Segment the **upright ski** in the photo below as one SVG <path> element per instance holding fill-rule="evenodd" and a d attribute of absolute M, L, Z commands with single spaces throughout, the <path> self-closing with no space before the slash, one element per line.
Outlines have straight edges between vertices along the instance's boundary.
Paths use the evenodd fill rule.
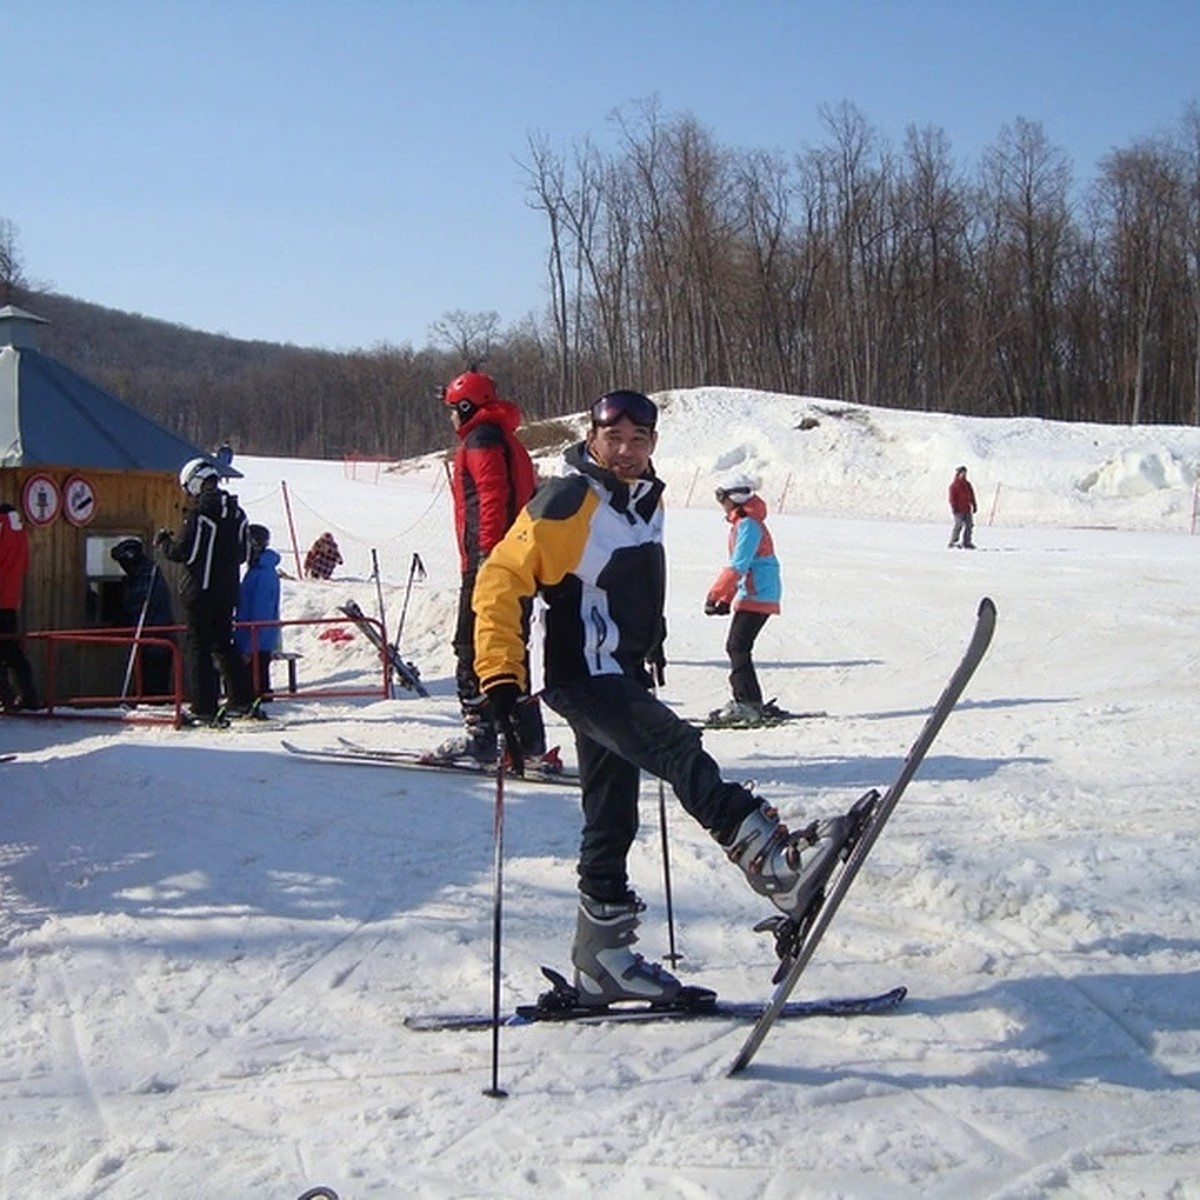
<path fill-rule="evenodd" d="M 823 899 L 817 899 L 817 907 L 798 922 L 781 917 L 762 924 L 774 929 L 783 960 L 771 1002 L 755 1024 L 727 1073 L 735 1076 L 748 1065 L 775 1021 L 780 1017 L 791 994 L 883 828 L 988 649 L 995 629 L 996 610 L 992 601 L 986 597 L 980 602 L 974 631 L 966 651 L 908 753 L 897 776 L 873 810 L 872 815 Z"/>
<path fill-rule="evenodd" d="M 351 601 L 339 607 L 341 612 L 349 618 L 368 639 L 385 659 L 403 687 L 416 692 L 418 696 L 428 697 L 429 693 L 420 680 L 418 671 L 415 665 L 402 659 L 395 646 L 385 644 L 377 626 L 363 611 L 355 601 Z"/>

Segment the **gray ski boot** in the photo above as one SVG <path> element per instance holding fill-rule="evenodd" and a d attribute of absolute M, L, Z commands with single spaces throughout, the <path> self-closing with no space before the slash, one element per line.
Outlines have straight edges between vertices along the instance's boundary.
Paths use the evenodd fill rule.
<path fill-rule="evenodd" d="M 723 844 L 729 859 L 741 868 L 754 891 L 769 898 L 785 916 L 798 920 L 804 915 L 831 873 L 852 831 L 853 823 L 846 815 L 815 822 L 794 834 L 780 821 L 777 811 L 764 801 L 745 817 L 730 841 Z"/>
<path fill-rule="evenodd" d="M 645 904 L 632 893 L 621 902 L 606 902 L 581 895 L 572 954 L 579 1003 L 584 1006 L 602 1007 L 617 1001 L 639 1000 L 651 1003 L 671 1004 L 679 999 L 683 985 L 658 963 L 650 963 L 629 948 L 637 941 L 636 930 Z"/>

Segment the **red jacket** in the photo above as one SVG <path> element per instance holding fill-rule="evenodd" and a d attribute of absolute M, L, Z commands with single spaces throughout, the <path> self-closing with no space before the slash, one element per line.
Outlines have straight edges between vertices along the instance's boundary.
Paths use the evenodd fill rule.
<path fill-rule="evenodd" d="M 965 476 L 956 475 L 949 488 L 949 502 L 952 513 L 976 512 L 977 508 L 975 495 L 972 485 Z"/>
<path fill-rule="evenodd" d="M 24 580 L 29 561 L 28 536 L 20 512 L 8 505 L 0 505 L 0 609 L 19 610 L 22 598 Z"/>
<path fill-rule="evenodd" d="M 498 400 L 481 407 L 456 429 L 459 441 L 454 458 L 452 480 L 456 531 L 462 572 L 475 571 L 509 529 L 521 509 L 532 496 L 536 486 L 536 474 L 528 452 L 514 433 L 521 420 L 520 410 L 510 401 Z"/>

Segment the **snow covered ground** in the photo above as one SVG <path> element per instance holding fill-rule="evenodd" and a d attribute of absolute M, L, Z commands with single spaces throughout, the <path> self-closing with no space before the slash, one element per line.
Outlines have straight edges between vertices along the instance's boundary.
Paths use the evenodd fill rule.
<path fill-rule="evenodd" d="M 786 579 L 785 613 L 767 624 L 756 657 L 769 695 L 831 716 L 770 731 L 707 734 L 729 777 L 750 779 L 790 817 L 832 811 L 890 777 L 957 659 L 984 594 L 1000 611 L 994 647 L 886 831 L 796 994 L 843 994 L 907 984 L 911 995 L 892 1016 L 779 1024 L 742 1077 L 724 1074 L 747 1029 L 726 1022 L 503 1030 L 498 1075 L 510 1098 L 490 1099 L 491 1036 L 406 1030 L 407 1013 L 490 1007 L 494 783 L 463 776 L 317 764 L 286 754 L 280 739 L 325 746 L 341 735 L 384 746 L 423 748 L 456 727 L 448 636 L 457 585 L 448 494 L 440 459 L 350 473 L 339 463 L 241 459 L 240 498 L 294 570 L 288 507 L 301 554 L 322 529 L 334 531 L 347 562 L 330 583 L 284 581 L 284 617 L 330 616 L 349 598 L 377 612 L 370 550 L 377 550 L 390 626 L 402 610 L 416 553 L 428 574 L 411 588 L 402 641 L 433 697 L 276 703 L 287 731 L 185 732 L 68 720 L 1 720 L 0 851 L 0 1192 L 65 1200 L 235 1196 L 291 1199 L 322 1183 L 347 1200 L 369 1197 L 1135 1197 L 1200 1197 L 1200 936 L 1198 862 L 1200 538 L 1191 536 L 1200 429 L 1114 428 L 933 416 L 726 390 L 677 393 L 665 404 L 657 466 L 669 482 L 669 702 L 694 715 L 725 699 L 724 621 L 702 616 L 702 596 L 723 560 L 725 533 L 711 485 L 732 466 L 760 472 Z M 503 995 L 507 1007 L 540 991 L 539 963 L 566 966 L 573 921 L 577 802 L 570 788 L 510 782 L 506 792 Z M 769 941 L 750 927 L 769 910 L 668 796 L 675 921 L 683 974 L 734 999 L 764 999 L 774 963 Z M 634 877 L 647 903 L 641 948 L 654 957 L 667 949 L 656 781 L 646 779 Z M 304 688 L 370 678 L 371 652 L 361 638 L 322 642 L 315 626 L 288 631 Z M 962 462 L 979 492 L 978 552 L 948 551 L 945 488 Z M 549 729 L 573 761 L 569 734 L 552 716 Z"/>

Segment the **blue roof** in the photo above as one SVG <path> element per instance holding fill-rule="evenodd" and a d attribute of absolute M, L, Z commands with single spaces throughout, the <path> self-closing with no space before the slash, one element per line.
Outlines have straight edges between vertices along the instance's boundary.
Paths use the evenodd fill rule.
<path fill-rule="evenodd" d="M 39 318 L 11 307 L 0 311 L 11 334 L 20 331 L 22 335 L 0 339 L 0 467 L 56 466 L 122 470 L 176 471 L 191 458 L 208 456 L 189 441 L 174 434 L 56 360 L 33 348 L 25 334 Z M 228 468 L 223 473 L 240 474 Z"/>

